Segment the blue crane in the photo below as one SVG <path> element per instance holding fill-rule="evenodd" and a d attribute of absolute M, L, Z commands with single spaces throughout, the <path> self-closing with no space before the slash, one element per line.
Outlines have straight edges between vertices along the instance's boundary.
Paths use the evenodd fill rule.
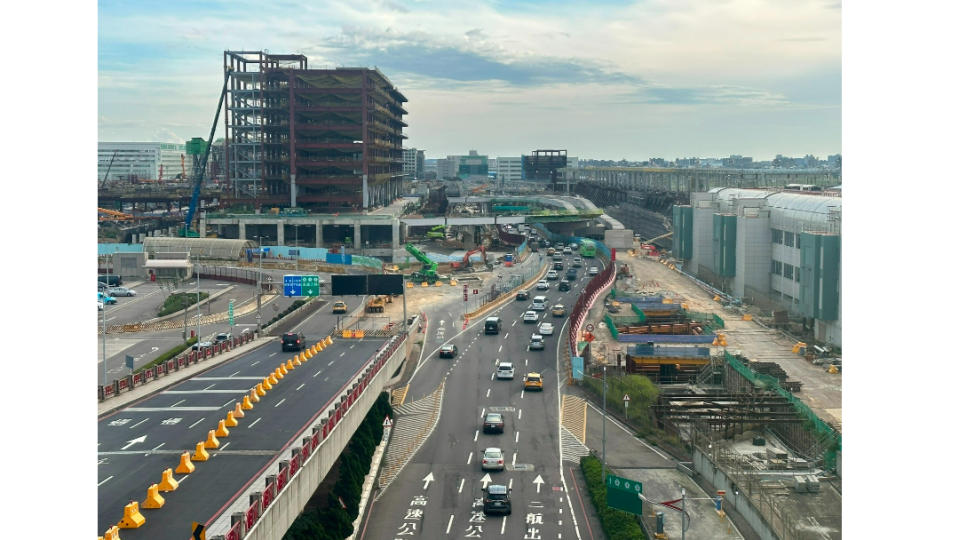
<path fill-rule="evenodd" d="M 180 232 L 182 237 L 198 237 L 199 233 L 192 229 L 193 221 L 196 211 L 211 147 L 212 147 L 213 139 L 226 93 L 229 79 L 230 69 L 228 68 L 225 74 L 224 82 L 219 99 L 214 120 L 202 159 L 201 159 L 194 183 L 192 195 L 185 219 L 185 223 L 183 228 Z"/>

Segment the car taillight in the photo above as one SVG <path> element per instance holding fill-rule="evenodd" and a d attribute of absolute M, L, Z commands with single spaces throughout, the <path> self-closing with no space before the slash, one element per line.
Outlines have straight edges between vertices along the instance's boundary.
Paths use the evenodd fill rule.
<path fill-rule="evenodd" d="M 300 342 L 300 341 L 298 338 L 296 342 L 298 345 Z"/>
<path fill-rule="evenodd" d="M 501 459 L 497 460 L 498 465 L 499 464 L 501 464 L 504 462 L 502 461 L 504 460 Z"/>

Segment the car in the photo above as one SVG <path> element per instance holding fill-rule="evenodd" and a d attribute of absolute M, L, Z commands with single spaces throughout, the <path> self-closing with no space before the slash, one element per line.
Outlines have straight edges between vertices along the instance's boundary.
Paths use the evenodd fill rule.
<path fill-rule="evenodd" d="M 559 291 L 567 291 L 571 290 L 571 286 L 569 281 L 564 279 L 565 280 L 560 281 L 558 288 Z"/>
<path fill-rule="evenodd" d="M 529 298 L 529 291 L 527 290 L 522 290 L 517 293 L 515 298 L 517 301 L 528 300 Z"/>
<path fill-rule="evenodd" d="M 458 353 L 458 349 L 456 345 L 448 344 L 441 347 L 439 351 L 439 358 L 454 358 Z"/>
<path fill-rule="evenodd" d="M 108 290 L 108 295 L 116 297 L 118 296 L 123 297 L 131 297 L 136 295 L 136 291 L 134 290 L 123 287 L 113 287 Z"/>
<path fill-rule="evenodd" d="M 300 332 L 287 332 L 282 335 L 281 339 L 282 347 L 282 351 L 285 352 L 289 350 L 299 351 L 304 349 L 306 345 L 305 336 Z"/>
<path fill-rule="evenodd" d="M 571 268 L 567 270 L 566 275 L 566 279 L 569 280 L 576 280 L 578 276 L 577 271 L 573 268 Z"/>
<path fill-rule="evenodd" d="M 482 470 L 505 470 L 505 456 L 500 448 L 491 447 L 485 449 L 483 452 L 483 456 L 481 462 L 481 466 Z"/>
<path fill-rule="evenodd" d="M 483 432 L 486 433 L 495 432 L 504 433 L 504 420 L 502 414 L 489 412 L 485 415 L 483 423 Z"/>
<path fill-rule="evenodd" d="M 562 242 L 557 242 L 554 246 L 558 249 L 563 249 L 564 247 L 564 243 Z"/>
<path fill-rule="evenodd" d="M 547 251 L 547 256 L 551 256 L 555 253 L 555 249 L 551 247 L 548 247 Z M 548 242 L 545 244 L 548 246 Z"/>
<path fill-rule="evenodd" d="M 202 341 L 192 345 L 192 350 L 196 351 L 203 350 L 208 348 L 213 347 L 214 343 L 210 341 Z"/>
<path fill-rule="evenodd" d="M 504 362 L 499 363 L 496 370 L 496 379 L 508 379 L 512 380 L 514 377 L 514 368 L 512 362 Z"/>
<path fill-rule="evenodd" d="M 553 335 L 554 331 L 554 325 L 549 322 L 542 322 L 539 327 L 539 334 L 544 335 Z"/>
<path fill-rule="evenodd" d="M 543 387 L 543 383 L 542 378 L 540 374 L 536 372 L 529 372 L 524 378 L 524 390 L 538 390 L 542 391 Z"/>
<path fill-rule="evenodd" d="M 572 249 L 570 250 L 574 250 L 578 249 L 579 245 L 578 244 L 574 242 L 575 243 L 571 243 L 569 247 Z"/>
<path fill-rule="evenodd" d="M 563 248 L 563 254 L 567 255 L 572 254 L 572 250 L 571 247 L 567 246 Z"/>
<path fill-rule="evenodd" d="M 493 334 L 498 334 L 501 328 L 501 318 L 493 316 L 487 318 L 484 323 L 484 334 L 488 335 Z"/>
<path fill-rule="evenodd" d="M 220 332 L 215 335 L 214 339 L 214 343 L 219 343 L 226 342 L 232 340 L 232 335 L 227 332 Z"/>
<path fill-rule="evenodd" d="M 545 311 L 547 308 L 546 303 L 548 299 L 544 296 L 540 295 L 534 297 L 530 309 L 533 311 Z"/>
<path fill-rule="evenodd" d="M 544 340 L 542 335 L 534 333 L 531 337 L 529 342 L 528 350 L 543 350 L 545 346 Z"/>
<path fill-rule="evenodd" d="M 546 279 L 551 281 L 553 280 L 557 280 L 559 276 L 556 270 L 550 270 L 546 275 Z"/>
<path fill-rule="evenodd" d="M 523 315 L 523 319 L 524 323 L 536 323 L 539 318 L 538 314 L 532 310 L 527 310 Z"/>
<path fill-rule="evenodd" d="M 550 286 L 549 287 L 549 283 L 545 280 L 540 280 L 537 284 L 536 288 L 538 289 L 536 290 L 548 290 Z"/>
<path fill-rule="evenodd" d="M 332 313 L 336 314 L 337 313 L 347 313 L 348 307 L 346 303 L 342 301 L 335 301 L 332 306 Z"/>
<path fill-rule="evenodd" d="M 114 274 L 98 274 L 98 283 L 103 283 L 109 287 L 113 287 L 118 286 L 122 284 L 122 279 L 120 275 Z"/>
<path fill-rule="evenodd" d="M 578 268 L 582 267 L 583 263 L 582 259 L 579 257 L 575 257 L 572 262 L 572 267 L 577 268 Z"/>
<path fill-rule="evenodd" d="M 591 266 L 588 271 L 589 275 L 594 276 L 598 274 L 600 272 L 599 271 L 598 267 L 594 266 Z"/>
<path fill-rule="evenodd" d="M 488 515 L 494 513 L 502 513 L 507 515 L 511 515 L 511 504 L 510 495 L 511 489 L 504 485 L 492 484 L 483 489 L 483 514 Z"/>
<path fill-rule="evenodd" d="M 104 309 L 104 305 L 103 302 L 98 300 L 98 311 L 102 311 Z"/>
<path fill-rule="evenodd" d="M 566 314 L 566 310 L 563 304 L 556 304 L 552 307 L 551 312 L 554 317 L 561 317 Z"/>
<path fill-rule="evenodd" d="M 116 304 L 117 302 L 116 298 L 102 292 L 98 292 L 98 301 L 102 302 L 105 304 Z"/>
<path fill-rule="evenodd" d="M 555 262 L 553 265 L 553 271 L 561 271 L 565 268 L 562 262 Z"/>

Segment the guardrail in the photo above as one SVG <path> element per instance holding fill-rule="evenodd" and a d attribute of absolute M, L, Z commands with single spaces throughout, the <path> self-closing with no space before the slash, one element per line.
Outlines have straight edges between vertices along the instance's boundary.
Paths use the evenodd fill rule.
<path fill-rule="evenodd" d="M 188 353 L 137 373 L 130 374 L 120 379 L 116 379 L 106 385 L 98 386 L 98 398 L 100 402 L 162 377 L 223 353 L 250 342 L 255 339 L 254 333 L 247 333 L 228 341 L 215 344 L 202 350 L 194 350 Z"/>

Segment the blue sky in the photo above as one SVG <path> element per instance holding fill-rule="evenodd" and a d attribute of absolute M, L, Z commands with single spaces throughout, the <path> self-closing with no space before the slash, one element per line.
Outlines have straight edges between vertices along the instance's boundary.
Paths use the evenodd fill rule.
<path fill-rule="evenodd" d="M 602 159 L 744 155 L 767 160 L 778 154 L 824 156 L 841 151 L 841 12 L 836 1 L 750 0 L 665 0 L 588 2 L 357 0 L 308 3 L 239 0 L 226 2 L 144 2 L 102 1 L 98 3 L 98 139 L 106 141 L 130 140 L 176 142 L 208 134 L 222 81 L 222 52 L 227 49 L 306 54 L 311 68 L 346 66 L 378 67 L 407 97 L 407 146 L 425 149 L 428 157 L 462 154 L 471 149 L 493 156 L 519 155 L 540 148 L 567 148 L 569 155 Z"/>

